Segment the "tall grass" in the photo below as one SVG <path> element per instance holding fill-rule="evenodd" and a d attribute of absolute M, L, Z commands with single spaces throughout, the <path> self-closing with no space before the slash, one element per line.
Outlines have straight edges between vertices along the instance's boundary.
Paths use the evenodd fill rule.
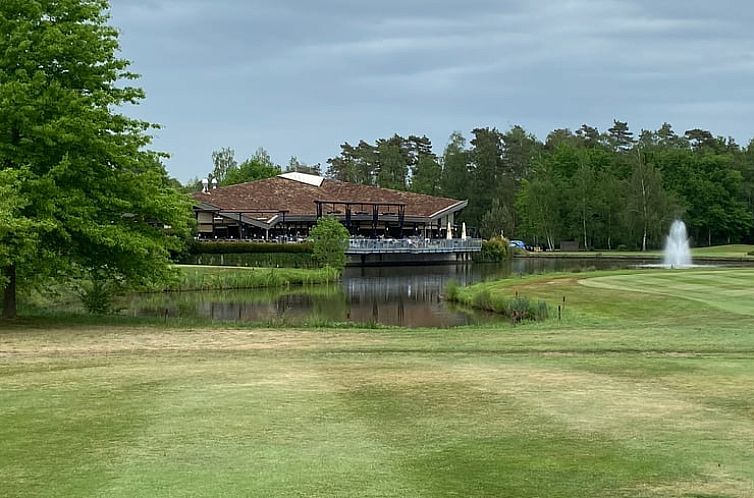
<path fill-rule="evenodd" d="M 338 281 L 340 277 L 340 271 L 329 267 L 318 269 L 266 268 L 233 269 L 181 266 L 175 279 L 160 289 L 150 289 L 154 290 L 177 291 L 202 290 L 218 290 L 284 287 L 295 285 L 324 284 Z"/>
<path fill-rule="evenodd" d="M 550 314 L 549 305 L 544 300 L 534 300 L 516 293 L 510 297 L 499 292 L 494 293 L 486 286 L 475 286 L 471 288 L 461 288 L 457 282 L 451 281 L 446 287 L 446 300 L 479 309 L 504 315 L 514 322 L 527 321 L 539 321 L 546 320 Z"/>

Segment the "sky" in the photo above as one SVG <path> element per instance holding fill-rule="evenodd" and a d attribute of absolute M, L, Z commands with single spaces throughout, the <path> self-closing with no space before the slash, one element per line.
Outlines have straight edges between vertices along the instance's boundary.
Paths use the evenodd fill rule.
<path fill-rule="evenodd" d="M 262 146 L 283 167 L 293 155 L 307 164 L 322 164 L 339 153 L 341 144 L 398 135 L 428 135 L 439 155 L 453 130 L 468 136 L 473 128 L 487 126 L 505 130 L 517 124 L 542 139 L 554 128 L 576 129 L 585 123 L 605 131 L 617 119 L 628 122 L 632 130 L 656 129 L 667 120 L 677 132 L 699 127 L 746 144 L 754 135 L 754 35 L 754 2 L 730 0 L 715 2 L 695 0 L 494 0 L 441 1 L 414 0 L 111 0 L 111 24 L 120 29 L 121 55 L 131 61 L 147 97 L 138 107 L 125 109 L 125 113 L 163 126 L 155 132 L 154 149 L 169 153 L 168 172 L 182 181 L 206 175 L 212 168 L 211 152 L 229 146 L 240 163 Z"/>

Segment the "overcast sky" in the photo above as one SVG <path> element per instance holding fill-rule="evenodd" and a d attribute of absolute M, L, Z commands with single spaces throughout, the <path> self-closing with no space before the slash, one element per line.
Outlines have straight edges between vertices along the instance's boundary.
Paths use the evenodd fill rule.
<path fill-rule="evenodd" d="M 505 129 L 517 123 L 542 139 L 554 128 L 577 128 L 584 122 L 605 131 L 614 119 L 627 120 L 634 132 L 670 121 L 678 133 L 697 126 L 746 144 L 754 135 L 754 3 L 746 1 L 656 0 L 470 0 L 462 1 L 384 0 L 112 0 L 112 24 L 121 29 L 122 56 L 132 61 L 148 99 L 127 113 L 164 125 L 156 134 L 155 148 L 172 154 L 167 170 L 182 181 L 211 171 L 211 151 L 230 145 L 240 162 L 262 146 L 283 166 L 293 154 L 306 163 L 322 163 L 339 152 L 339 145 L 398 134 L 427 134 L 440 154 L 450 133 L 487 125 Z"/>

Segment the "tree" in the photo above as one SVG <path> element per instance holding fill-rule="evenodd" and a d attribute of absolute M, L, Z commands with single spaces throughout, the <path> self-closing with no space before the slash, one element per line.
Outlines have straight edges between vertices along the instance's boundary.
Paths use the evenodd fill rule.
<path fill-rule="evenodd" d="M 504 133 L 501 137 L 503 144 L 503 167 L 505 174 L 509 176 L 513 179 L 517 187 L 521 180 L 530 176 L 532 165 L 536 158 L 539 156 L 542 145 L 534 136 L 526 132 L 526 130 L 520 126 L 513 126 L 508 132 Z"/>
<path fill-rule="evenodd" d="M 608 129 L 609 141 L 617 151 L 625 151 L 630 150 L 634 142 L 633 137 L 633 133 L 629 131 L 628 123 L 616 120 L 614 120 L 614 126 Z"/>
<path fill-rule="evenodd" d="M 509 238 L 513 235 L 515 227 L 515 220 L 508 204 L 504 203 L 499 199 L 495 197 L 490 208 L 483 216 L 480 223 L 480 227 L 481 235 L 487 239 L 504 236 Z"/>
<path fill-rule="evenodd" d="M 400 145 L 390 140 L 378 141 L 377 152 L 379 159 L 379 169 L 377 177 L 379 187 L 401 190 L 406 190 L 406 183 L 408 171 L 408 166 L 401 149 Z"/>
<path fill-rule="evenodd" d="M 647 162 L 641 152 L 637 149 L 637 156 L 629 186 L 629 208 L 627 213 L 633 222 L 634 232 L 638 232 L 641 238 L 640 247 L 642 251 L 646 251 L 650 240 L 654 239 L 657 246 L 661 234 L 669 223 L 672 212 L 671 201 L 663 187 L 662 175 L 652 164 Z"/>
<path fill-rule="evenodd" d="M 237 162 L 234 156 L 234 150 L 228 147 L 212 152 L 212 159 L 214 167 L 212 172 L 209 176 L 211 180 L 217 180 L 218 183 L 222 183 L 226 176 L 227 172 L 237 167 Z"/>
<path fill-rule="evenodd" d="M 464 216 L 475 225 L 479 224 L 484 213 L 490 209 L 493 199 L 502 194 L 504 186 L 510 186 L 513 179 L 510 175 L 506 175 L 503 162 L 503 147 L 502 136 L 496 128 L 477 128 L 472 131 L 474 137 L 471 141 L 472 148 L 470 152 L 472 163 L 472 170 L 469 195 L 469 206 Z"/>
<path fill-rule="evenodd" d="M 347 182 L 369 185 L 374 185 L 377 173 L 377 153 L 376 148 L 365 141 L 361 140 L 356 148 L 348 143 L 341 144 L 341 151 L 340 155 L 327 161 L 329 165 L 327 172 L 328 177 Z"/>
<path fill-rule="evenodd" d="M 431 195 L 439 195 L 442 170 L 434 155 L 422 155 L 419 159 L 417 164 L 414 168 L 411 180 L 411 191 Z"/>
<path fill-rule="evenodd" d="M 588 162 L 584 161 L 580 166 L 571 179 L 569 192 L 572 209 L 572 212 L 578 220 L 577 224 L 583 244 L 584 250 L 589 250 L 591 246 L 590 242 L 591 238 L 593 225 L 597 212 L 597 200 L 596 181 L 594 172 L 591 166 Z"/>
<path fill-rule="evenodd" d="M 551 250 L 555 249 L 558 235 L 558 229 L 562 224 L 560 213 L 560 199 L 559 190 L 553 182 L 551 175 L 542 174 L 531 179 L 523 181 L 516 199 L 516 206 L 521 218 L 519 223 L 522 231 L 533 238 L 536 244 L 542 241 Z"/>
<path fill-rule="evenodd" d="M 311 229 L 309 238 L 312 242 L 313 246 L 313 258 L 320 267 L 344 268 L 346 260 L 345 252 L 348 247 L 349 234 L 346 228 L 339 222 L 337 218 L 330 216 L 319 218 L 316 225 Z"/>
<path fill-rule="evenodd" d="M 590 126 L 584 123 L 576 132 L 576 134 L 583 142 L 586 147 L 595 147 L 601 144 L 601 136 L 598 129 Z"/>
<path fill-rule="evenodd" d="M 281 168 L 277 165 L 273 163 L 269 155 L 263 148 L 259 148 L 253 156 L 243 162 L 238 166 L 227 171 L 225 178 L 221 183 L 222 186 L 226 186 L 249 182 L 273 177 L 282 173 Z"/>
<path fill-rule="evenodd" d="M 11 291 L 4 292 L 3 313 L 3 318 L 14 318 L 16 307 L 16 295 L 15 291 L 17 277 L 16 268 L 33 256 L 33 252 L 37 237 L 36 233 L 40 227 L 33 220 L 23 216 L 22 211 L 27 204 L 20 191 L 23 171 L 8 169 L 0 170 L 0 267 L 5 269 L 4 275 L 0 275 L 0 286 Z"/>
<path fill-rule="evenodd" d="M 450 136 L 443 155 L 442 166 L 441 191 L 444 196 L 456 199 L 468 199 L 469 161 L 469 154 L 466 148 L 466 140 L 460 132 L 453 132 Z"/>
<path fill-rule="evenodd" d="M 15 317 L 16 278 L 31 275 L 81 275 L 91 278 L 117 279 L 130 284 L 144 284 L 162 279 L 169 271 L 169 250 L 178 250 L 189 229 L 190 206 L 185 197 L 170 186 L 159 154 L 145 150 L 152 138 L 146 133 L 154 125 L 119 114 L 117 110 L 144 97 L 142 90 L 122 83 L 138 77 L 128 71 L 129 61 L 118 57 L 118 31 L 107 24 L 109 3 L 105 0 L 30 1 L 26 0 L 5 0 L 0 3 L 0 133 L 0 168 L 14 199 L 5 203 L 2 241 L 5 317 Z M 34 249 L 15 250 L 32 240 Z"/>

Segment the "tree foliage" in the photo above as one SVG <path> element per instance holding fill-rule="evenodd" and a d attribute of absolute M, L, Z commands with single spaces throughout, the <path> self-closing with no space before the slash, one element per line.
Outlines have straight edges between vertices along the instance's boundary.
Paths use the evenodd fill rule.
<path fill-rule="evenodd" d="M 310 239 L 312 243 L 313 260 L 321 267 L 344 268 L 346 261 L 346 252 L 348 245 L 349 234 L 346 228 L 339 222 L 337 218 L 331 216 L 327 216 L 319 219 L 310 232 Z"/>
<path fill-rule="evenodd" d="M 209 180 L 215 180 L 219 183 L 223 183 L 228 171 L 237 168 L 237 162 L 235 159 L 235 153 L 233 149 L 229 147 L 226 147 L 212 153 L 213 170 L 209 176 Z"/>
<path fill-rule="evenodd" d="M 0 109 L 0 162 L 4 188 L 10 191 L 2 209 L 5 217 L 0 253 L 4 254 L 6 316 L 15 314 L 15 286 L 10 283 L 14 275 L 23 280 L 27 275 L 105 275 L 135 284 L 161 279 L 168 271 L 169 251 L 178 248 L 189 229 L 189 202 L 171 186 L 159 154 L 148 151 L 150 123 L 130 118 L 116 111 L 143 98 L 143 90 L 125 83 L 137 77 L 128 70 L 129 61 L 118 57 L 117 30 L 107 24 L 109 6 L 107 0 L 63 0 L 56 2 L 28 0 L 5 0 L 0 3 Z"/>
<path fill-rule="evenodd" d="M 602 133 L 595 127 L 584 124 L 575 133 L 568 129 L 554 129 L 542 142 L 518 125 L 504 132 L 490 127 L 473 129 L 469 143 L 459 131 L 451 135 L 441 157 L 437 160 L 427 137 L 393 135 L 372 145 L 362 140 L 356 148 L 344 143 L 341 155 L 329 161 L 328 176 L 358 183 L 393 187 L 469 201 L 469 205 L 457 219 L 489 236 L 501 233 L 554 249 L 563 240 L 578 241 L 581 247 L 592 249 L 625 247 L 635 249 L 660 247 L 673 217 L 683 216 L 695 244 L 707 244 L 754 240 L 754 141 L 745 148 L 703 129 L 691 129 L 679 135 L 667 121 L 656 130 L 643 130 L 635 134 L 625 121 L 615 120 L 610 128 Z M 404 180 L 406 170 L 411 174 Z"/>
<path fill-rule="evenodd" d="M 273 177 L 282 173 L 281 168 L 273 162 L 268 153 L 263 148 L 259 148 L 254 155 L 237 166 L 228 170 L 223 181 L 219 185 L 226 186 L 249 182 Z"/>

